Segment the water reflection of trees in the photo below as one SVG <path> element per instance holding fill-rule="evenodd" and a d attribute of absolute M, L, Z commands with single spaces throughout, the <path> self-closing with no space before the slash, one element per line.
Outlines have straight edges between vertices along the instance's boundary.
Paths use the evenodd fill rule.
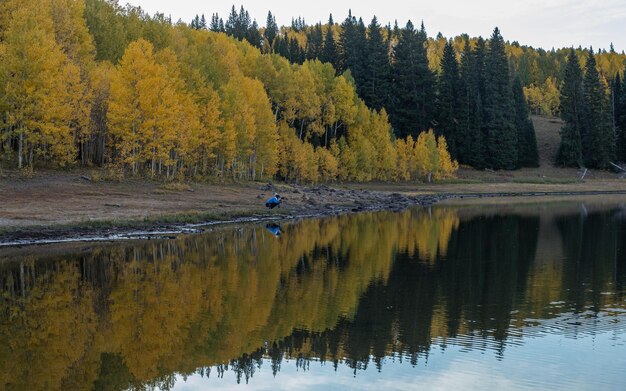
<path fill-rule="evenodd" d="M 91 251 L 66 256 L 22 258 L 0 264 L 1 299 L 0 308 L 0 376 L 7 387 L 18 389 L 113 389 L 152 386 L 167 388 L 174 382 L 174 373 L 223 375 L 224 371 L 234 371 L 238 381 L 248 381 L 265 358 L 276 375 L 287 358 L 305 370 L 312 360 L 348 365 L 356 371 L 373 364 L 380 369 L 384 358 L 390 355 L 413 363 L 427 355 L 435 338 L 444 342 L 451 338 L 471 346 L 488 343 L 501 354 L 512 325 L 541 309 L 545 295 L 527 287 L 540 273 L 533 269 L 540 218 L 514 215 L 470 218 L 462 223 L 454 210 L 437 208 L 428 210 L 346 216 L 287 225 L 281 238 L 275 238 L 262 227 L 226 230 L 171 240 L 94 247 Z M 548 288 L 583 307 L 590 303 L 599 308 L 612 298 L 583 292 L 581 298 L 572 287 L 591 276 L 594 292 L 600 292 L 610 284 L 623 284 L 626 235 L 623 220 L 616 224 L 614 212 L 591 214 L 585 219 L 574 216 L 556 218 L 568 259 Z M 593 239 L 580 245 L 590 234 Z"/>

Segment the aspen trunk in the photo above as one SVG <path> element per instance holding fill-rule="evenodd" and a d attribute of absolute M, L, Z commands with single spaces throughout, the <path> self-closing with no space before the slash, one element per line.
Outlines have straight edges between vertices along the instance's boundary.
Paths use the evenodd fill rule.
<path fill-rule="evenodd" d="M 23 132 L 21 129 L 19 134 L 18 149 L 18 168 L 21 169 L 23 165 Z"/>

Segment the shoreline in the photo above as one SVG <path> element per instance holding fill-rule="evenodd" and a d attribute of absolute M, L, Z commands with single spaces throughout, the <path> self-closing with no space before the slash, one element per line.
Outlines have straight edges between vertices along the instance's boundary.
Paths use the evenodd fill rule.
<path fill-rule="evenodd" d="M 525 199 L 547 197 L 567 198 L 578 196 L 626 195 L 626 190 L 540 191 L 472 192 L 447 192 L 412 195 L 407 193 L 364 190 L 348 190 L 321 185 L 312 187 L 293 188 L 291 192 L 307 202 L 303 205 L 291 206 L 289 200 L 291 195 L 287 197 L 287 206 L 274 213 L 259 213 L 258 208 L 238 210 L 230 212 L 224 210 L 220 215 L 214 212 L 204 213 L 200 212 L 190 213 L 154 215 L 149 218 L 135 218 L 113 221 L 102 220 L 77 222 L 65 224 L 34 225 L 12 228 L 0 227 L 0 249 L 14 248 L 57 243 L 100 242 L 111 242 L 125 240 L 171 238 L 181 234 L 201 233 L 216 226 L 256 223 L 282 222 L 301 219 L 329 217 L 348 213 L 371 212 L 386 210 L 399 212 L 408 208 L 418 206 L 425 207 L 434 205 L 443 201 L 454 200 L 451 204 L 456 205 L 464 204 L 464 200 L 473 200 L 489 198 L 518 198 Z M 274 190 L 287 191 L 285 186 L 268 185 Z M 314 199 L 326 201 L 320 203 Z"/>

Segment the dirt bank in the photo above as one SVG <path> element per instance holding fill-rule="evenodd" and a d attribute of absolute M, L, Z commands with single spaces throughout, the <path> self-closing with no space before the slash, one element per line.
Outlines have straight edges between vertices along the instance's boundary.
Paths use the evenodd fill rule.
<path fill-rule="evenodd" d="M 68 241 L 111 240 L 152 236 L 166 236 L 184 232 L 198 232 L 213 224 L 226 222 L 239 223 L 251 221 L 288 219 L 382 209 L 401 210 L 413 205 L 431 205 L 442 200 L 496 197 L 516 197 L 549 196 L 553 198 L 575 194 L 612 194 L 626 197 L 626 181 L 609 180 L 594 180 L 583 183 L 455 183 L 428 185 L 411 183 L 395 184 L 345 184 L 306 186 L 261 183 L 197 184 L 166 184 L 144 180 L 129 180 L 121 182 L 96 182 L 87 180 L 82 173 L 47 173 L 43 172 L 32 178 L 24 178 L 14 174 L 0 179 L 0 246 Z M 276 191 L 287 199 L 282 208 L 268 211 L 263 204 Z"/>

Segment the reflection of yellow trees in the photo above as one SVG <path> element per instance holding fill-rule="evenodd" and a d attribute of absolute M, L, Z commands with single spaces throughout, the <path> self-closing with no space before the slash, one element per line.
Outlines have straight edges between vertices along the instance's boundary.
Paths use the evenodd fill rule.
<path fill-rule="evenodd" d="M 214 365 L 255 350 L 266 341 L 284 339 L 295 327 L 319 332 L 332 328 L 341 317 L 352 317 L 356 312 L 359 299 L 373 281 L 387 282 L 396 250 L 419 253 L 426 259 L 434 259 L 437 253 L 445 254 L 448 238 L 459 222 L 454 212 L 436 209 L 406 211 L 400 214 L 388 212 L 340 216 L 326 219 L 312 219 L 284 226 L 285 235 L 278 240 L 263 227 L 222 231 L 165 241 L 155 241 L 98 248 L 82 259 L 67 256 L 67 260 L 50 262 L 55 267 L 41 270 L 34 261 L 28 270 L 39 273 L 23 299 L 18 290 L 12 293 L 4 289 L 6 300 L 1 301 L 0 316 L 0 352 L 2 357 L 0 371 L 5 386 L 38 389 L 89 388 L 97 377 L 102 353 L 118 354 L 137 383 L 144 383 L 176 371 L 190 372 L 201 366 Z M 99 277 L 81 276 L 81 269 L 103 264 L 105 272 Z"/>
<path fill-rule="evenodd" d="M 421 259 L 430 263 L 434 263 L 438 254 L 444 256 L 446 255 L 449 240 L 452 232 L 458 228 L 460 220 L 455 210 L 443 208 L 434 208 L 425 210 L 415 211 L 410 214 L 405 213 L 401 217 L 400 222 L 402 235 L 399 239 L 398 245 L 400 251 L 405 251 L 412 256 L 418 251 Z"/>
<path fill-rule="evenodd" d="M 3 380 L 2 386 L 8 389 L 38 390 L 68 388 L 81 388 L 81 380 L 77 374 L 72 373 L 71 369 L 80 365 L 90 345 L 96 329 L 96 317 L 92 303 L 94 290 L 81 284 L 79 270 L 69 264 L 61 263 L 54 272 L 45 273 L 37 278 L 35 285 L 26 298 L 8 298 L 8 303 L 2 302 L 1 314 L 8 314 L 8 319 L 0 317 L 0 376 Z"/>

